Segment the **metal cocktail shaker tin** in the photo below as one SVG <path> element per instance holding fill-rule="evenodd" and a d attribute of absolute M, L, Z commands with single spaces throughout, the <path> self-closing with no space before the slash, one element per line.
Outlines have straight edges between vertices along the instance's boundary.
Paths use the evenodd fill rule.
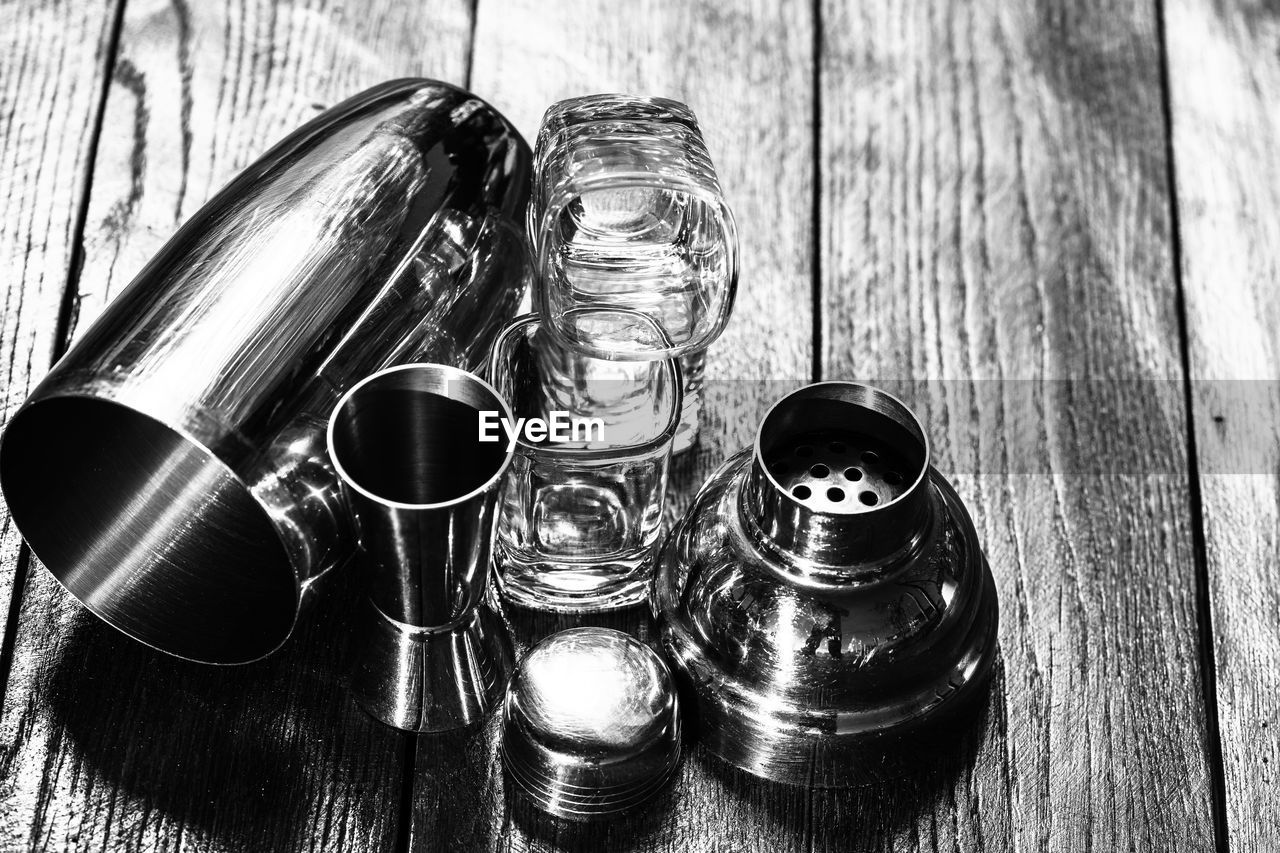
<path fill-rule="evenodd" d="M 270 653 L 289 636 L 310 581 L 349 558 L 355 542 L 324 445 L 325 423 L 335 402 L 354 382 L 388 364 L 418 359 L 474 366 L 514 311 L 526 280 L 527 254 L 519 228 L 528 193 L 531 152 L 512 125 L 487 104 L 461 89 L 431 80 L 401 80 L 374 87 L 320 115 L 275 146 L 192 217 L 53 369 L 14 416 L 0 444 L 0 481 L 15 521 L 40 560 L 95 614 L 138 640 L 181 657 L 212 663 L 245 663 Z"/>
<path fill-rule="evenodd" d="M 719 757 L 757 776 L 785 783 L 829 787 L 862 783 L 905 772 L 909 746 L 934 733 L 954 734 L 949 725 L 982 693 L 996 657 L 998 616 L 995 586 L 972 521 L 953 488 L 931 465 L 927 437 L 913 414 L 900 401 L 877 389 L 846 382 L 826 382 L 800 389 L 779 401 L 763 420 L 754 446 L 734 456 L 710 479 L 684 518 L 673 529 L 659 558 L 653 600 L 664 646 L 677 675 L 696 702 L 700 738 Z"/>

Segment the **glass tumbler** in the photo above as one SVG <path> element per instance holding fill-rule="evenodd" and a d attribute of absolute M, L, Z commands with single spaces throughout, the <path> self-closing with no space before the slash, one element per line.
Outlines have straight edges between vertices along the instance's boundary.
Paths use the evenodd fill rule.
<path fill-rule="evenodd" d="M 494 553 L 498 586 L 505 600 L 528 608 L 563 612 L 606 611 L 645 602 L 652 573 L 654 552 L 661 530 L 668 466 L 681 409 L 680 369 L 674 359 L 651 361 L 611 361 L 563 347 L 537 315 L 525 315 L 508 327 L 496 341 L 490 362 L 490 379 L 511 405 L 517 423 L 504 427 L 502 441 L 515 441 L 515 457 L 501 487 Z M 653 322 L 633 311 L 627 321 L 652 327 Z"/>
<path fill-rule="evenodd" d="M 537 141 L 528 228 L 539 266 L 534 303 L 554 334 L 567 346 L 601 359 L 630 360 L 681 358 L 685 383 L 682 419 L 675 444 L 677 452 L 691 445 L 697 433 L 705 350 L 725 328 L 733 305 L 738 275 L 738 246 L 735 226 L 694 114 L 685 104 L 669 99 L 600 94 L 557 102 L 545 114 Z"/>

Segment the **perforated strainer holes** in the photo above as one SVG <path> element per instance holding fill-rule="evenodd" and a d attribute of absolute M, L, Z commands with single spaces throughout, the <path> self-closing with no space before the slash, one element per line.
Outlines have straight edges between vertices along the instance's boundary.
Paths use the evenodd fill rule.
<path fill-rule="evenodd" d="M 889 444 L 878 438 L 857 433 L 824 431 L 798 435 L 790 442 L 777 448 L 775 454 L 766 460 L 767 469 L 784 491 L 810 509 L 818 511 L 852 513 L 865 512 L 893 501 L 906 490 L 910 463 Z"/>

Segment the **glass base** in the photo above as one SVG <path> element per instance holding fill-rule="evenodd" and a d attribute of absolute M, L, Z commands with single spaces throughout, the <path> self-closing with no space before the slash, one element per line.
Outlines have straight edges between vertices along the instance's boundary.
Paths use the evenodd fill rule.
<path fill-rule="evenodd" d="M 615 558 L 599 562 L 574 562 L 527 558 L 508 553 L 500 544 L 495 548 L 496 584 L 504 601 L 531 610 L 566 613 L 603 612 L 623 609 L 645 603 L 648 599 L 654 565 L 652 551 L 647 550 L 633 559 Z"/>

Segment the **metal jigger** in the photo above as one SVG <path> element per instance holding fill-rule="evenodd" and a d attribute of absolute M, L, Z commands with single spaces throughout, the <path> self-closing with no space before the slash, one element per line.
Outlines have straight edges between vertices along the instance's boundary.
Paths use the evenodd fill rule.
<path fill-rule="evenodd" d="M 481 719 L 500 698 L 513 663 L 512 646 L 503 622 L 485 603 L 497 486 L 514 456 L 504 442 L 480 443 L 478 425 L 482 410 L 511 418 L 509 406 L 488 383 L 463 370 L 439 364 L 409 364 L 375 373 L 353 387 L 336 406 L 328 426 L 328 448 L 356 522 L 369 584 L 369 598 L 354 628 L 352 689 L 361 705 L 375 718 L 397 728 L 418 732 L 438 732 L 465 727 Z"/>

